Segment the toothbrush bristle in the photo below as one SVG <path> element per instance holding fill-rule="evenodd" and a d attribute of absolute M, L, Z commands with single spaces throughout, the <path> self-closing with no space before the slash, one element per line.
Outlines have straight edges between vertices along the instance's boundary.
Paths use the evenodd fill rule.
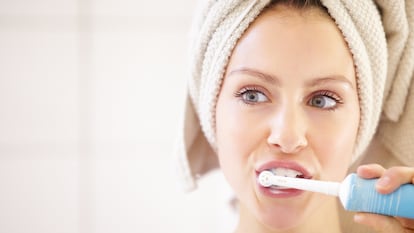
<path fill-rule="evenodd" d="M 273 175 L 274 174 L 269 171 L 264 171 L 260 173 L 258 180 L 260 184 L 264 187 L 268 187 L 272 186 L 271 178 Z"/>

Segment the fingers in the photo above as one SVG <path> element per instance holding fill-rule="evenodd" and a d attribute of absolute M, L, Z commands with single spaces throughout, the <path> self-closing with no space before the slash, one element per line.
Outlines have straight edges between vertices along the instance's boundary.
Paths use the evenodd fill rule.
<path fill-rule="evenodd" d="M 395 233 L 402 232 L 406 232 L 405 230 L 396 218 L 380 215 L 365 213 L 358 213 L 354 215 L 354 221 L 357 223 L 365 225 L 370 227 L 376 231 L 376 232 L 383 233 L 388 233 L 392 232 Z"/>
<path fill-rule="evenodd" d="M 386 169 L 381 166 L 377 164 L 370 164 L 368 165 L 363 165 L 357 168 L 357 172 L 358 176 L 367 179 L 376 178 L 380 177 L 376 185 L 377 191 L 383 194 L 391 193 L 403 184 L 410 183 L 414 183 L 414 167 L 394 167 Z"/>
<path fill-rule="evenodd" d="M 354 222 L 365 225 L 373 229 L 379 233 L 391 233 L 389 232 L 398 233 L 414 233 L 414 220 L 411 219 L 397 218 L 386 216 L 367 213 L 358 213 L 354 215 Z"/>
<path fill-rule="evenodd" d="M 390 193 L 402 185 L 408 183 L 414 183 L 414 167 L 394 167 L 386 169 L 377 164 L 371 164 L 358 167 L 357 172 L 358 176 L 366 179 L 379 178 L 376 184 L 377 191 L 384 194 Z M 377 232 L 389 232 L 414 233 L 414 219 L 399 218 L 367 213 L 357 213 L 354 217 L 355 222 L 366 225 L 372 228 Z"/>
<path fill-rule="evenodd" d="M 359 176 L 366 179 L 378 178 L 379 177 L 384 173 L 385 169 L 381 165 L 377 164 L 369 164 L 367 165 L 362 165 L 357 168 L 357 172 L 358 176 Z"/>
<path fill-rule="evenodd" d="M 378 192 L 385 194 L 393 192 L 395 190 L 403 184 L 410 183 L 412 183 L 414 175 L 414 168 L 410 167 L 392 167 L 392 168 L 385 170 L 381 177 L 378 181 L 376 187 Z"/>
<path fill-rule="evenodd" d="M 402 218 L 397 217 L 398 220 L 403 227 L 407 229 L 412 229 L 410 230 L 414 231 L 414 219 Z"/>

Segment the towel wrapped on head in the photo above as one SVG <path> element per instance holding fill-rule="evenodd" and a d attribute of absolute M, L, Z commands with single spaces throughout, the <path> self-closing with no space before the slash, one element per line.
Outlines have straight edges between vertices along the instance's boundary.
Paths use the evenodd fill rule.
<path fill-rule="evenodd" d="M 337 25 L 349 47 L 355 63 L 361 116 L 354 156 L 354 161 L 362 155 L 376 133 L 381 142 L 392 155 L 407 165 L 414 165 L 414 1 L 365 0 L 361 1 L 333 0 L 321 0 L 321 2 Z M 178 174 L 184 190 L 188 191 L 196 188 L 196 177 L 218 167 L 216 151 L 215 127 L 215 109 L 226 66 L 236 43 L 249 26 L 272 1 L 268 0 L 207 0 L 198 9 L 191 33 L 190 62 L 190 78 L 182 130 L 177 147 L 176 155 Z"/>

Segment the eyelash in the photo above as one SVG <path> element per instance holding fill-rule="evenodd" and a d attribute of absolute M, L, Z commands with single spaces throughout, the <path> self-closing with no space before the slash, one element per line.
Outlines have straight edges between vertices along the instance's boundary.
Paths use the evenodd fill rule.
<path fill-rule="evenodd" d="M 331 91 L 327 90 L 321 90 L 311 94 L 307 103 L 312 107 L 319 108 L 310 104 L 313 98 L 317 97 L 318 96 L 323 96 L 329 98 L 334 101 L 336 102 L 335 106 L 327 108 L 321 108 L 319 109 L 333 111 L 337 109 L 339 104 L 343 104 L 343 101 L 341 97 L 335 93 Z M 234 93 L 234 96 L 242 101 L 242 103 L 246 104 L 247 105 L 253 105 L 261 103 L 262 102 L 250 102 L 244 99 L 243 96 L 244 95 L 249 92 L 255 92 L 265 96 L 267 99 L 267 95 L 261 90 L 261 88 L 253 86 L 254 87 L 244 87 L 238 91 Z"/>
<path fill-rule="evenodd" d="M 341 97 L 335 93 L 331 91 L 327 90 L 322 90 L 312 93 L 307 103 L 310 103 L 312 99 L 318 96 L 322 96 L 327 97 L 331 99 L 336 102 L 335 106 L 329 108 L 321 109 L 326 110 L 333 111 L 337 109 L 339 105 L 344 103 Z M 318 108 L 317 107 L 309 105 L 312 107 Z"/>
<path fill-rule="evenodd" d="M 261 88 L 253 86 L 251 87 L 244 87 L 238 91 L 234 93 L 234 96 L 239 99 L 241 100 L 241 102 L 249 106 L 257 104 L 259 104 L 262 102 L 253 103 L 255 102 L 250 102 L 244 99 L 243 96 L 244 95 L 249 92 L 255 92 L 260 94 L 268 98 L 266 94 L 263 93 L 265 92 L 261 90 Z"/>
<path fill-rule="evenodd" d="M 252 86 L 254 87 L 244 87 L 240 89 L 241 90 L 235 92 L 234 95 L 235 97 L 239 97 L 247 92 L 252 91 L 257 91 L 261 92 L 258 87 Z"/>

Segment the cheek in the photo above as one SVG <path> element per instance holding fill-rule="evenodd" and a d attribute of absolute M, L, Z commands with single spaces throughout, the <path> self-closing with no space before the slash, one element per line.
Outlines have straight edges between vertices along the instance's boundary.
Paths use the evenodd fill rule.
<path fill-rule="evenodd" d="M 219 98 L 216 109 L 216 122 L 217 152 L 221 169 L 229 183 L 236 189 L 243 188 L 238 186 L 242 184 L 246 179 L 250 179 L 253 166 L 251 161 L 253 160 L 252 154 L 260 141 L 260 137 L 257 125 L 252 122 L 258 122 L 245 114 L 241 114 L 240 111 L 241 103 L 235 100 Z"/>
<path fill-rule="evenodd" d="M 312 130 L 313 137 L 311 138 L 315 152 L 319 157 L 319 162 L 322 169 L 324 178 L 339 181 L 344 177 L 351 163 L 356 140 L 359 120 L 359 114 L 355 114 L 347 116 L 342 116 L 331 122 L 319 123 L 317 125 L 322 127 L 314 127 Z M 352 111 L 356 113 L 360 111 Z"/>
<path fill-rule="evenodd" d="M 219 159 L 221 167 L 225 170 L 228 167 L 236 167 L 231 165 L 242 163 L 243 157 L 242 153 L 244 144 L 239 142 L 246 140 L 246 136 L 248 133 L 245 129 L 244 124 L 243 120 L 239 118 L 235 110 L 229 104 L 225 104 L 224 101 L 219 101 L 217 106 L 216 117 L 216 126 L 217 146 Z"/>
<path fill-rule="evenodd" d="M 243 163 L 243 159 L 240 155 L 242 148 L 240 148 L 240 143 L 238 143 L 241 137 L 243 137 L 243 132 L 239 132 L 236 126 L 240 124 L 237 119 L 233 117 L 232 111 L 224 106 L 223 101 L 219 100 L 217 105 L 216 118 L 216 127 L 217 149 L 217 153 L 220 166 L 221 170 L 229 183 L 235 190 L 240 182 L 237 177 L 240 177 L 241 164 Z"/>
<path fill-rule="evenodd" d="M 244 106 L 240 101 L 229 98 L 228 99 L 222 98 L 224 99 L 219 99 L 216 110 L 216 134 L 218 151 L 222 154 L 226 154 L 226 157 L 234 157 L 238 160 L 247 160 L 257 148 L 261 146 L 263 142 L 266 142 L 266 135 L 269 131 L 267 123 L 267 115 L 266 110 L 248 109 L 250 106 Z"/>

